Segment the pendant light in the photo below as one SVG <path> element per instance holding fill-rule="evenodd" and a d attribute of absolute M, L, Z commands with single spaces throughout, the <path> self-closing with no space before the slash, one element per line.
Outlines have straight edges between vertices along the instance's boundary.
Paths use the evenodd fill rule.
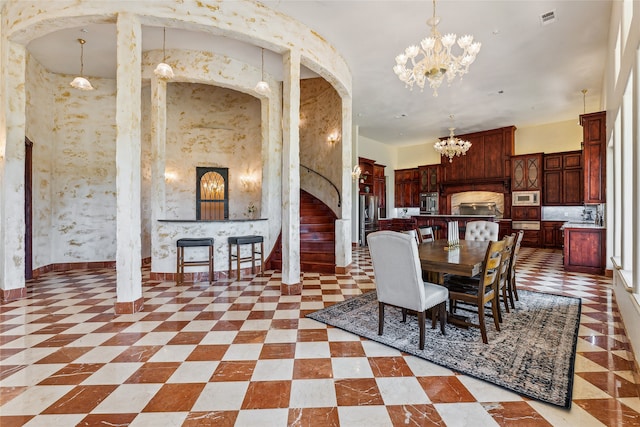
<path fill-rule="evenodd" d="M 171 66 L 166 63 L 166 54 L 165 50 L 166 34 L 166 27 L 163 27 L 163 62 L 159 63 L 155 69 L 153 73 L 161 79 L 168 80 L 174 78 L 174 73 Z"/>
<path fill-rule="evenodd" d="M 83 75 L 83 62 L 84 44 L 87 42 L 83 39 L 76 39 L 79 43 L 81 48 L 80 61 L 80 76 L 74 78 L 72 82 L 70 82 L 70 86 L 77 89 L 87 91 L 94 90 L 91 84 Z"/>
<path fill-rule="evenodd" d="M 262 95 L 269 95 L 271 92 L 270 88 L 267 82 L 265 81 L 264 76 L 264 48 L 262 48 L 261 51 L 261 81 L 258 82 L 255 87 L 256 92 L 257 92 Z"/>

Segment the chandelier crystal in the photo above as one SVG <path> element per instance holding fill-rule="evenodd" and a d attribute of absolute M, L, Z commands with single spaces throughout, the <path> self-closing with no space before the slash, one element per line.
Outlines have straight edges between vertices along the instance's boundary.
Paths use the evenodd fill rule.
<path fill-rule="evenodd" d="M 450 133 L 449 137 L 445 140 L 441 141 L 437 141 L 434 145 L 434 149 L 443 156 L 448 157 L 450 162 L 452 162 L 453 157 L 457 156 L 466 155 L 466 153 L 472 145 L 469 141 L 465 141 L 458 138 L 454 136 L 454 127 L 449 128 Z"/>
<path fill-rule="evenodd" d="M 467 35 L 457 38 L 456 34 L 449 33 L 444 36 L 440 34 L 437 27 L 441 19 L 436 16 L 435 0 L 433 0 L 433 17 L 426 22 L 431 28 L 431 35 L 421 41 L 420 46 L 412 45 L 406 48 L 404 52 L 395 57 L 396 63 L 393 69 L 399 79 L 412 89 L 415 83 L 422 90 L 427 80 L 433 91 L 433 96 L 438 96 L 437 90 L 446 77 L 449 85 L 457 75 L 461 77 L 468 72 L 469 67 L 474 61 L 481 47 L 481 43 L 473 41 L 473 36 Z M 458 46 L 464 51 L 458 55 L 452 54 L 452 49 L 456 43 L 456 38 Z"/>

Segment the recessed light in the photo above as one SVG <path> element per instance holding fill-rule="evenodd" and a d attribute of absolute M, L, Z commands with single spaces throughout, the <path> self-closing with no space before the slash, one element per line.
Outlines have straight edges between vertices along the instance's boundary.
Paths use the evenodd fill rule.
<path fill-rule="evenodd" d="M 505 92 L 503 90 L 499 90 L 498 93 L 498 94 L 502 94 Z"/>
<path fill-rule="evenodd" d="M 407 116 L 407 114 L 405 113 L 400 114 L 393 117 L 397 119 L 408 117 Z"/>

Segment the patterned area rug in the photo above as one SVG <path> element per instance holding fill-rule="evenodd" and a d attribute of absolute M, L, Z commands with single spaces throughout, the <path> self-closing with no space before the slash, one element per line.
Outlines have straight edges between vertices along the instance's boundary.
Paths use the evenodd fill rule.
<path fill-rule="evenodd" d="M 495 331 L 492 318 L 488 318 L 487 329 L 489 344 L 482 344 L 479 328 L 464 329 L 447 324 L 445 337 L 441 335 L 439 324 L 433 330 L 428 318 L 426 332 L 425 349 L 421 352 L 418 347 L 418 325 L 416 316 L 407 316 L 407 323 L 401 323 L 401 310 L 390 306 L 385 307 L 384 335 L 377 335 L 378 307 L 375 290 L 307 315 L 307 317 L 387 345 L 445 367 L 486 381 L 508 389 L 524 396 L 570 409 L 571 402 L 575 355 L 581 309 L 581 299 L 555 295 L 524 291 L 519 291 L 520 301 L 516 301 L 516 309 L 504 314 L 500 332 Z"/>

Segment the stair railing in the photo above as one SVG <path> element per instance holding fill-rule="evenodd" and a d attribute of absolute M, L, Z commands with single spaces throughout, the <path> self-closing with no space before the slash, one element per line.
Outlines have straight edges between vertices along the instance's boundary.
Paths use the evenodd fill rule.
<path fill-rule="evenodd" d="M 337 202 L 338 207 L 341 207 L 341 195 L 339 190 L 335 184 L 326 177 L 318 172 L 302 164 L 299 166 L 305 169 L 309 172 L 313 173 L 317 175 L 329 183 L 335 190 L 337 194 L 338 200 L 338 204 Z"/>

